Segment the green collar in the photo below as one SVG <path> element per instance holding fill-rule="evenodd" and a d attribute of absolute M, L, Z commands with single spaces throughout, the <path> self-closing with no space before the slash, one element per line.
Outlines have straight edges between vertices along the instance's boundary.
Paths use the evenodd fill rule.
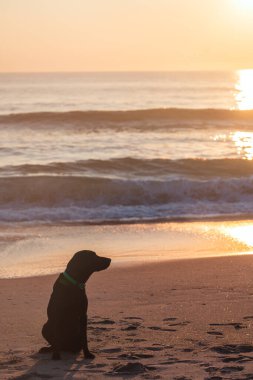
<path fill-rule="evenodd" d="M 64 273 L 63 271 L 63 275 L 69 282 L 78 287 L 82 290 L 84 289 L 84 285 L 83 283 L 79 283 L 73 278 L 65 271 Z"/>

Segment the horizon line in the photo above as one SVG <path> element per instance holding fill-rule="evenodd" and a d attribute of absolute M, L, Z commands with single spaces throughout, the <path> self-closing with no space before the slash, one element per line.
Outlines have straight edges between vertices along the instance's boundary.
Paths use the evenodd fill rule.
<path fill-rule="evenodd" d="M 253 70 L 253 66 L 251 67 L 244 68 L 226 69 L 180 69 L 158 70 L 93 70 L 71 71 L 63 70 L 55 71 L 57 70 L 47 71 L 0 71 L 0 75 L 3 74 L 87 74 L 99 74 L 122 73 L 169 73 L 192 72 L 234 72 L 248 70 Z"/>

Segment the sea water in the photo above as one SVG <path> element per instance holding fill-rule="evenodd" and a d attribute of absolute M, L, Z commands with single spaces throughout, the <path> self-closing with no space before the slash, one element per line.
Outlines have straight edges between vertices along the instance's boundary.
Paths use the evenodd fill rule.
<path fill-rule="evenodd" d="M 243 70 L 236 72 L 89 73 L 0 74 L 0 224 L 2 228 L 1 243 L 5 243 L 12 228 L 32 226 L 97 225 L 204 220 L 253 218 L 253 70 Z"/>
<path fill-rule="evenodd" d="M 253 111 L 242 111 L 243 107 L 250 103 L 250 97 L 240 81 L 245 72 L 177 72 L 173 73 L 111 73 L 39 74 L 0 74 L 0 223 L 18 222 L 23 223 L 95 223 L 171 220 L 227 216 L 245 216 L 253 213 L 253 172 L 252 168 L 253 146 Z M 246 73 L 251 78 L 252 72 Z"/>

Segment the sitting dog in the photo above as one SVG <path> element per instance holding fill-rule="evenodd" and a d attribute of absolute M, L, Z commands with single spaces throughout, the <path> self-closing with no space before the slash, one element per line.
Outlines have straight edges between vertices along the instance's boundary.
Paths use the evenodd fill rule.
<path fill-rule="evenodd" d="M 47 310 L 48 320 L 44 325 L 42 329 L 42 335 L 51 346 L 43 348 L 39 352 L 53 352 L 52 358 L 56 360 L 61 358 L 60 351 L 67 351 L 75 353 L 79 352 L 83 350 L 84 357 L 92 359 L 95 356 L 88 350 L 87 333 L 87 315 L 88 301 L 85 290 L 85 284 L 93 272 L 104 270 L 108 268 L 112 260 L 104 257 L 97 256 L 95 252 L 84 250 L 76 253 L 69 262 L 64 273 L 61 273 L 55 282 Z"/>

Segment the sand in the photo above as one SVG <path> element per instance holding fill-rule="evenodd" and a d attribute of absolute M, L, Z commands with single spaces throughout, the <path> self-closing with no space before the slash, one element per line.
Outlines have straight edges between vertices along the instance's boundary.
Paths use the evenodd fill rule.
<path fill-rule="evenodd" d="M 49 354 L 37 354 L 38 349 L 45 344 L 40 333 L 41 327 L 46 318 L 46 307 L 56 275 L 29 278 L 0 280 L 1 323 L 0 328 L 1 337 L 0 346 L 0 379 L 108 379 L 112 378 L 161 379 L 253 379 L 253 347 L 252 340 L 253 306 L 253 282 L 252 278 L 253 260 L 252 255 L 184 260 L 116 267 L 103 272 L 94 274 L 87 284 L 87 291 L 89 298 L 89 334 L 90 350 L 97 355 L 93 361 L 85 360 L 79 355 L 64 354 L 62 361 L 52 361 Z"/>

